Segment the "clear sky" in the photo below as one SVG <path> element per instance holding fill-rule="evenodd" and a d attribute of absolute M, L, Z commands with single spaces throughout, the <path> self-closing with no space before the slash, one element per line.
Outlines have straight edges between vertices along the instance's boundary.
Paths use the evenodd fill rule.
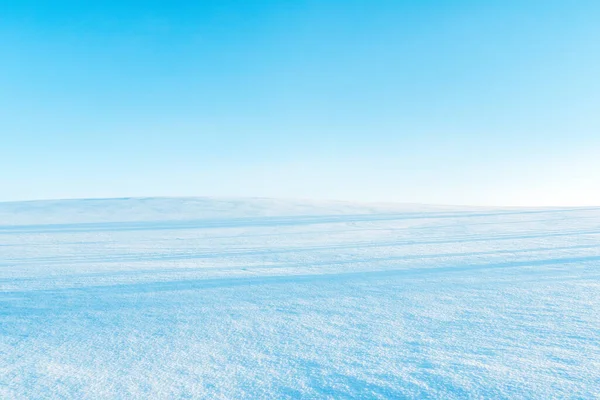
<path fill-rule="evenodd" d="M 556 0 L 394 0 L 130 1 L 0 0 L 0 200 L 90 197 L 167 196 L 243 196 L 492 205 L 600 205 L 600 1 Z"/>

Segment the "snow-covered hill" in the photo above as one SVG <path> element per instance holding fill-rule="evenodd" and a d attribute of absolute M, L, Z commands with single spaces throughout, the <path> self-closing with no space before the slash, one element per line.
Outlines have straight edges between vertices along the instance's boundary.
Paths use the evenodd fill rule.
<path fill-rule="evenodd" d="M 600 208 L 502 209 L 272 200 L 268 199 L 150 198 L 144 199 L 74 200 L 0 203 L 0 398 L 457 398 L 597 398 L 600 394 Z"/>
<path fill-rule="evenodd" d="M 156 197 L 152 198 L 77 199 L 71 200 L 53 200 L 10 202 L 0 202 L 0 225 L 13 225 L 36 224 L 118 222 L 221 219 L 284 216 L 368 214 L 472 210 L 467 207 L 423 205 L 417 204 L 378 204 L 329 201 L 282 200 L 263 198 L 223 198 L 195 197 L 183 198 Z"/>

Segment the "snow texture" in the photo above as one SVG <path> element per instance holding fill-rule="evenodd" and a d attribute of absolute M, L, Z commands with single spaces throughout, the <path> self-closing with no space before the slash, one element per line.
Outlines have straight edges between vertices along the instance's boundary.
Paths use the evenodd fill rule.
<path fill-rule="evenodd" d="M 600 208 L 543 209 L 440 207 L 409 205 L 295 202 L 263 199 L 150 198 L 144 199 L 82 200 L 0 203 L 0 399 L 166 399 L 183 398 L 232 399 L 345 398 L 382 399 L 591 399 L 600 397 Z"/>

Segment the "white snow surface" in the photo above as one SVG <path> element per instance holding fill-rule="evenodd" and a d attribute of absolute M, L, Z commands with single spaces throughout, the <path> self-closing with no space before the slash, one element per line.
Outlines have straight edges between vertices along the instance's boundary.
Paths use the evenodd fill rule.
<path fill-rule="evenodd" d="M 321 398 L 336 399 L 592 399 L 600 397 L 600 208 L 481 208 L 250 199 L 173 198 L 0 202 L 0 399 L 306 399 Z"/>

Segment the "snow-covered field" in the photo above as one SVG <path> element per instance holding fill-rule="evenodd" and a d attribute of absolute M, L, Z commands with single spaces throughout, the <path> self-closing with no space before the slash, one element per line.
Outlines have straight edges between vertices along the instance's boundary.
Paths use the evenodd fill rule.
<path fill-rule="evenodd" d="M 0 203 L 0 399 L 161 399 L 188 398 L 227 399 L 346 398 L 525 399 L 600 398 L 600 208 L 516 209 L 294 202 L 257 199 L 240 200 L 155 198 Z"/>

